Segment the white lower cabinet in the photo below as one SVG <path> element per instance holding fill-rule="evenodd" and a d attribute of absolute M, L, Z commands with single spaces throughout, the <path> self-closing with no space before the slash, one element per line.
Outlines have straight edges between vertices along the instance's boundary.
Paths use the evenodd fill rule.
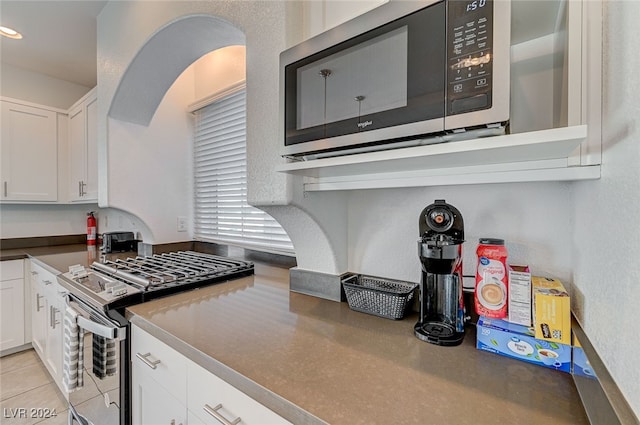
<path fill-rule="evenodd" d="M 254 425 L 282 425 L 291 423 L 237 389 L 193 362 L 189 362 L 187 374 L 188 388 L 188 409 L 201 419 L 204 424 L 219 425 L 239 424 Z"/>
<path fill-rule="evenodd" d="M 160 424 L 173 425 L 186 425 L 186 358 L 168 346 L 136 326 L 132 326 L 131 340 L 132 366 L 132 416 L 134 425 Z"/>
<path fill-rule="evenodd" d="M 39 357 L 44 358 L 46 350 L 47 329 L 48 321 L 46 311 L 47 311 L 45 294 L 36 277 L 32 277 L 31 282 L 31 313 L 32 335 L 32 344 Z"/>
<path fill-rule="evenodd" d="M 56 283 L 47 288 L 45 292 L 46 302 L 46 313 L 48 321 L 47 330 L 47 335 L 45 365 L 51 374 L 58 386 L 62 389 L 63 367 L 63 340 L 64 336 L 63 327 L 63 316 L 65 309 L 65 305 L 62 288 Z"/>
<path fill-rule="evenodd" d="M 62 380 L 63 350 L 63 316 L 65 309 L 65 303 L 64 296 L 66 292 L 58 283 L 55 275 L 31 260 L 31 322 L 32 344 L 50 374 L 61 391 L 66 394 L 63 389 Z"/>
<path fill-rule="evenodd" d="M 133 416 L 132 421 L 134 425 L 160 424 L 173 425 L 187 425 L 186 416 L 187 412 L 184 403 L 179 400 L 170 393 L 163 385 L 152 378 L 152 374 L 143 369 L 145 366 L 134 363 L 133 370 L 132 400 L 133 412 Z"/>
<path fill-rule="evenodd" d="M 177 425 L 182 424 L 201 425 L 283 425 L 291 423 L 237 389 L 185 357 L 139 328 L 132 324 L 132 378 L 133 382 L 132 409 L 134 425 L 141 424 L 160 424 Z"/>
<path fill-rule="evenodd" d="M 0 262 L 0 351 L 2 351 L 21 346 L 25 343 L 24 287 L 24 260 L 12 260 Z"/>

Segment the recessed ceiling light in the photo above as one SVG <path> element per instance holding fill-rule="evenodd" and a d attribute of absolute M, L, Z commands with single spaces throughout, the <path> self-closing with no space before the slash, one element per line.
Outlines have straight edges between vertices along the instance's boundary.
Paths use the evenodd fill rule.
<path fill-rule="evenodd" d="M 15 39 L 22 39 L 22 34 L 10 28 L 2 26 L 0 26 L 0 35 L 10 38 Z"/>

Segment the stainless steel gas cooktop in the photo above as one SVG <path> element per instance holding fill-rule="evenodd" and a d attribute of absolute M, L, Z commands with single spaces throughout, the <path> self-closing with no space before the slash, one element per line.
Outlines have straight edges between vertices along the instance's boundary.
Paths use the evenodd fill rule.
<path fill-rule="evenodd" d="M 255 272 L 253 263 L 235 259 L 190 251 L 181 251 L 148 256 L 114 260 L 102 262 L 95 262 L 88 268 L 81 266 L 71 266 L 68 272 L 59 276 L 59 282 L 71 292 L 101 310 L 106 310 L 135 304 L 163 296 L 244 276 L 251 275 Z"/>

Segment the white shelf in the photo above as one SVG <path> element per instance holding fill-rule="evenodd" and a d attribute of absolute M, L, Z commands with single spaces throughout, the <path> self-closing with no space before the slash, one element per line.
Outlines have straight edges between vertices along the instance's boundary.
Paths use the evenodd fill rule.
<path fill-rule="evenodd" d="M 285 163 L 279 166 L 276 171 L 305 176 L 305 190 L 312 191 L 384 188 L 534 181 L 560 181 L 594 179 L 600 178 L 600 165 L 569 166 L 569 158 L 574 150 L 587 138 L 587 126 L 582 125 L 532 132 L 428 145 L 305 161 Z"/>

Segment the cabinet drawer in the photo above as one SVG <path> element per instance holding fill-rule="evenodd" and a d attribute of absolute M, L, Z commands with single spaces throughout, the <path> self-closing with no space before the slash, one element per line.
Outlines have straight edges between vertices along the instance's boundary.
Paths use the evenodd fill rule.
<path fill-rule="evenodd" d="M 131 352 L 133 372 L 142 371 L 152 378 L 180 401 L 186 405 L 186 358 L 170 347 L 136 326 L 132 326 Z"/>
<path fill-rule="evenodd" d="M 12 260 L 8 261 L 0 261 L 0 280 L 3 281 L 7 280 L 20 279 L 24 278 L 23 264 L 24 260 Z"/>
<path fill-rule="evenodd" d="M 261 404 L 203 368 L 192 362 L 188 362 L 188 386 L 187 393 L 189 414 L 197 416 L 203 424 L 218 425 L 225 424 L 225 420 L 229 423 L 236 423 L 240 425 L 282 425 L 291 423 Z M 221 419 L 216 419 L 214 415 L 221 415 Z M 242 419 L 238 422 L 234 422 L 238 418 Z"/>
<path fill-rule="evenodd" d="M 32 280 L 34 280 L 40 284 L 46 286 L 52 285 L 53 284 L 57 284 L 57 280 L 55 275 L 46 269 L 35 262 L 31 260 L 31 272 Z"/>

